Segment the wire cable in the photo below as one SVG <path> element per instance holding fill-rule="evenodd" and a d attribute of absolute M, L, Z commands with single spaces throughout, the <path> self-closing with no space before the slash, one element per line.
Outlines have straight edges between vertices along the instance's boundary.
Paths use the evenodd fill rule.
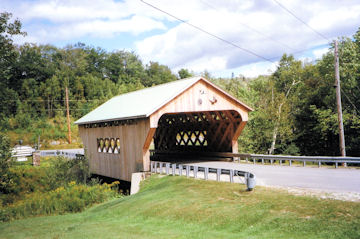
<path fill-rule="evenodd" d="M 300 18 L 297 16 L 291 11 L 283 5 L 278 1 L 277 0 L 273 0 L 274 2 L 287 12 L 295 18 L 306 26 L 314 32 L 319 36 L 324 39 L 328 41 L 330 41 L 330 39 L 318 31 L 313 28 Z"/>
<path fill-rule="evenodd" d="M 171 17 L 188 25 L 204 33 L 213 37 L 230 45 L 257 57 L 269 62 L 274 63 L 273 61 L 256 53 L 252 51 L 242 47 L 227 40 L 220 37 L 201 28 L 186 21 L 175 16 L 170 13 L 163 10 L 149 3 L 144 1 L 145 0 L 140 0 L 140 1 L 149 6 Z"/>
<path fill-rule="evenodd" d="M 293 48 L 286 44 L 271 37 L 266 35 L 252 27 L 242 22 L 240 22 L 241 25 L 258 34 L 265 38 L 270 40 L 289 49 L 293 51 L 295 51 L 297 50 Z M 203 0 L 199 0 L 203 3 L 209 7 L 215 10 L 219 10 L 217 8 Z M 272 59 L 274 58 L 269 58 Z"/>

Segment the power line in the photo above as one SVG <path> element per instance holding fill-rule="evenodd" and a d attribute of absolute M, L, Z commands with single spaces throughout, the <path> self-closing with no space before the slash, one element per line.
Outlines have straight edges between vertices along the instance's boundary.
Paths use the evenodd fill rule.
<path fill-rule="evenodd" d="M 240 22 L 241 25 L 258 34 L 264 37 L 265 38 L 270 40 L 285 47 L 290 49 L 290 50 L 294 51 L 297 50 L 293 48 L 286 44 L 271 37 L 266 35 L 252 27 L 242 22 Z M 210 4 L 203 0 L 200 1 L 204 3 L 204 4 L 215 10 L 219 10 L 218 9 Z M 269 58 L 272 59 L 274 58 Z"/>
<path fill-rule="evenodd" d="M 310 47 L 302 50 L 300 50 L 293 52 L 292 52 L 288 54 L 294 55 L 304 52 L 314 49 L 316 47 Z M 274 57 L 268 58 L 272 60 L 277 59 L 283 57 L 281 56 L 278 56 Z"/>
<path fill-rule="evenodd" d="M 21 112 L 30 112 L 45 111 L 65 111 L 68 109 L 52 109 L 46 108 L 48 109 L 42 109 L 26 110 L 20 110 L 22 109 L 14 110 L 9 110 L 14 113 Z M 87 111 L 92 109 L 73 109 L 75 108 L 71 109 L 71 108 L 68 110 L 73 111 Z"/>
<path fill-rule="evenodd" d="M 331 40 L 324 35 L 318 31 L 313 28 L 300 18 L 297 16 L 291 11 L 279 2 L 276 0 L 272 0 L 287 12 L 295 18 L 306 26 L 322 38 L 328 41 L 329 41 Z"/>
<path fill-rule="evenodd" d="M 304 52 L 312 49 L 313 47 L 300 50 L 297 50 L 291 47 L 284 43 L 266 35 L 252 27 L 244 23 L 240 23 L 240 24 L 249 29 L 257 33 L 265 38 L 266 38 L 286 47 L 294 51 L 289 54 L 296 54 Z M 199 0 L 202 2 L 206 5 L 215 10 L 217 10 L 215 7 L 208 3 L 204 0 Z M 272 57 L 268 59 L 273 60 L 280 58 L 282 57 L 280 56 L 275 56 L 277 57 Z"/>
<path fill-rule="evenodd" d="M 342 88 L 341 91 L 346 98 L 349 102 L 359 114 L 360 113 L 360 109 L 359 111 L 358 109 L 355 104 L 354 104 L 350 98 L 345 92 Z"/>
<path fill-rule="evenodd" d="M 24 100 L 17 99 L 19 100 L 12 99 L 14 100 L 10 99 L 8 99 L 1 102 L 18 102 L 16 101 L 25 102 L 52 102 L 54 101 L 59 102 L 63 102 L 66 100 L 60 100 L 56 99 L 52 100 L 48 100 L 40 99 L 36 100 L 32 99 Z M 77 102 L 85 102 L 98 101 L 102 101 L 107 99 L 94 99 L 82 100 L 78 99 L 80 100 L 72 99 L 74 100 L 70 100 L 68 101 Z"/>
<path fill-rule="evenodd" d="M 177 17 L 155 6 L 142 0 L 140 0 L 140 1 L 149 6 L 171 17 L 188 25 L 204 33 L 213 37 L 230 45 L 237 48 L 242 50 L 257 57 L 269 62 L 273 63 L 273 61 L 256 53 L 252 51 L 242 47 L 227 40 L 220 37 L 201 28 L 188 22 Z"/>

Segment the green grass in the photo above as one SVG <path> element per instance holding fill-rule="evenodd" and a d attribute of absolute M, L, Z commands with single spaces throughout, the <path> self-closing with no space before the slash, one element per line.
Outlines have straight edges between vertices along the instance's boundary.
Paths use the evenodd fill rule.
<path fill-rule="evenodd" d="M 247 192 L 244 185 L 189 179 L 182 177 L 152 177 L 143 183 L 141 191 L 135 195 L 113 200 L 93 207 L 81 213 L 58 216 L 37 217 L 0 224 L 0 238 L 218 238 L 344 238 L 360 238 L 360 203 L 331 200 L 322 200 L 310 197 L 290 195 L 286 192 L 257 186 L 254 192 Z"/>

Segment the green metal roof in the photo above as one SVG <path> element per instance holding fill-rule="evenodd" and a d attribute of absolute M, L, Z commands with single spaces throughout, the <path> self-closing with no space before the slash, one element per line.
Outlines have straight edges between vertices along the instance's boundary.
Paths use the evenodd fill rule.
<path fill-rule="evenodd" d="M 124 94 L 114 97 L 76 121 L 75 124 L 81 124 L 101 122 L 116 120 L 132 119 L 137 118 L 144 118 L 150 116 L 155 111 L 201 79 L 201 77 L 193 77 L 182 80 L 179 80 L 140 90 Z"/>

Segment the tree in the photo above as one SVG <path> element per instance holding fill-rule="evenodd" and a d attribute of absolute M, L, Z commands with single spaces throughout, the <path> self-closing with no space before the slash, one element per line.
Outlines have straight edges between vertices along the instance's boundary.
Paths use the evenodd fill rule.
<path fill-rule="evenodd" d="M 16 103 L 17 95 L 15 91 L 11 87 L 14 68 L 17 56 L 16 48 L 13 42 L 12 37 L 17 35 L 21 35 L 25 36 L 27 34 L 21 31 L 21 22 L 17 19 L 12 22 L 8 22 L 12 16 L 12 13 L 4 12 L 0 14 L 0 100 L 2 103 L 0 107 L 0 119 L 4 116 L 11 115 L 13 114 L 16 108 Z"/>
<path fill-rule="evenodd" d="M 147 87 L 164 83 L 172 81 L 177 80 L 176 76 L 172 74 L 170 68 L 164 65 L 162 65 L 157 62 L 151 62 L 146 66 L 146 70 L 147 76 L 143 82 L 141 83 L 146 87 Z"/>
<path fill-rule="evenodd" d="M 289 141 L 289 138 L 292 134 L 292 116 L 291 112 L 294 108 L 292 107 L 292 103 L 295 99 L 294 98 L 297 86 L 302 82 L 302 66 L 301 61 L 296 61 L 292 55 L 288 56 L 284 54 L 281 59 L 278 67 L 274 73 L 271 78 L 272 80 L 270 85 L 271 89 L 271 108 L 273 112 L 273 120 L 274 124 L 273 128 L 271 145 L 269 149 L 269 154 L 274 154 L 275 148 L 279 134 L 280 133 L 286 141 Z"/>
<path fill-rule="evenodd" d="M 140 81 L 144 80 L 146 76 L 142 63 L 138 56 L 132 52 L 122 51 L 117 51 L 110 54 L 106 60 L 105 64 L 105 77 L 109 79 L 115 83 L 123 84 L 123 83 L 127 84 L 128 83 L 133 84 Z"/>
<path fill-rule="evenodd" d="M 5 83 L 6 87 L 8 82 L 11 77 L 12 68 L 17 56 L 13 42 L 12 37 L 16 35 L 21 35 L 25 36 L 27 34 L 21 31 L 21 23 L 17 18 L 14 22 L 10 23 L 9 21 L 13 14 L 6 12 L 2 12 L 4 13 L 0 13 L 0 79 L 2 79 L 1 83 Z"/>
<path fill-rule="evenodd" d="M 179 79 L 184 79 L 190 77 L 191 77 L 194 75 L 191 73 L 186 69 L 183 68 L 178 71 Z"/>
<path fill-rule="evenodd" d="M 4 134 L 0 133 L 0 192 L 3 193 L 7 193 L 7 190 L 12 183 L 10 169 L 12 163 L 11 158 L 11 151 L 9 138 Z"/>

